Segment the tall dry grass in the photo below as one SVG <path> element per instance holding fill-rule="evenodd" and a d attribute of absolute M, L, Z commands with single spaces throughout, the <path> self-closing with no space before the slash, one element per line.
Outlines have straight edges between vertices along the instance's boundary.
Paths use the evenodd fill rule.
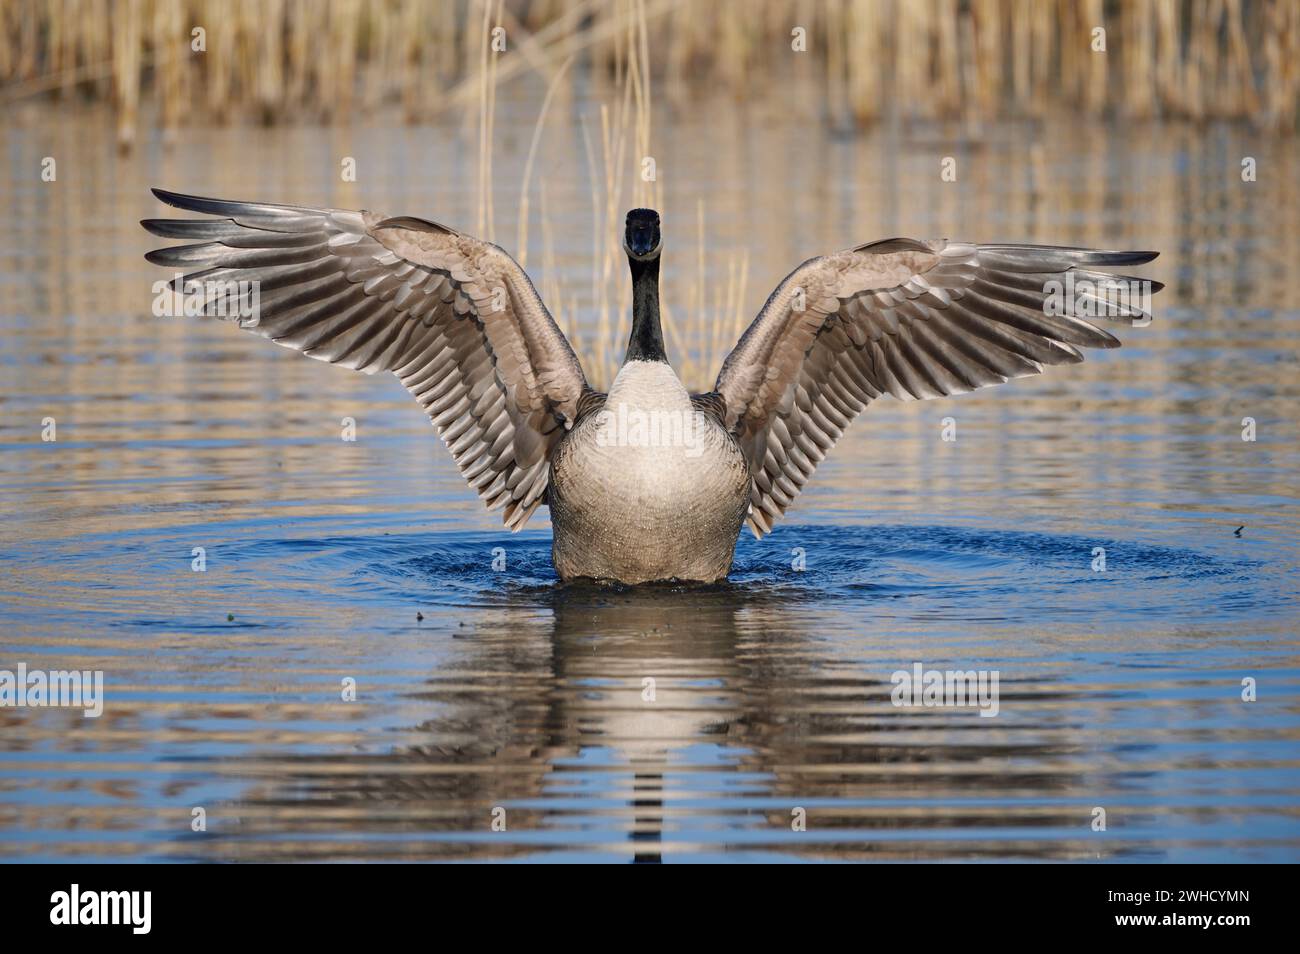
<path fill-rule="evenodd" d="M 412 122 L 446 109 L 483 107 L 482 71 L 492 68 L 502 83 L 532 73 L 549 83 L 564 60 L 616 74 L 626 68 L 628 24 L 643 20 L 641 58 L 672 104 L 686 103 L 694 89 L 723 87 L 749 99 L 799 76 L 815 80 L 828 121 L 858 127 L 893 116 L 978 121 L 1067 109 L 1089 116 L 1246 119 L 1271 130 L 1294 131 L 1300 106 L 1300 5 L 1294 0 L 731 0 L 476 0 L 0 0 L 0 102 L 50 95 L 109 99 L 119 112 L 123 145 L 134 139 L 145 94 L 157 99 L 157 121 L 169 129 L 187 121 L 212 122 L 247 116 L 266 122 L 348 117 L 358 108 L 397 103 Z M 486 57 L 484 23 L 506 29 L 508 52 Z M 193 52 L 191 30 L 206 30 L 206 51 Z M 1093 51 L 1093 29 L 1106 29 L 1106 53 Z M 792 50 L 794 29 L 806 31 L 806 53 Z"/>

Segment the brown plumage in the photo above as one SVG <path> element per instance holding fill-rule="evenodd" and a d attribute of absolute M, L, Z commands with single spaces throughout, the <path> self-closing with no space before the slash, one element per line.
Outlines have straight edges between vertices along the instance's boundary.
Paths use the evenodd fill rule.
<path fill-rule="evenodd" d="M 634 321 L 627 361 L 616 385 L 618 411 L 690 414 L 704 421 L 703 460 L 674 447 L 617 449 L 602 429 L 607 396 L 591 390 L 576 357 L 520 266 L 500 248 L 424 219 L 202 198 L 154 190 L 168 204 L 216 218 L 143 221 L 152 234 L 197 242 L 149 252 L 150 262 L 186 271 L 180 282 L 258 282 L 259 312 L 236 320 L 241 327 L 313 357 L 362 371 L 394 373 L 425 409 L 470 486 L 517 531 L 542 502 L 552 504 L 557 569 L 563 577 L 594 575 L 636 582 L 655 578 L 716 579 L 726 575 L 742 520 L 759 536 L 770 530 L 856 415 L 883 393 L 906 401 L 960 393 L 1083 359 L 1079 347 L 1116 347 L 1120 342 L 1088 320 L 1048 308 L 1059 283 L 1080 282 L 1067 301 L 1090 316 L 1135 324 L 1151 316 L 1126 297 L 1106 294 L 1117 277 L 1091 268 L 1148 263 L 1157 253 L 891 239 L 808 260 L 782 281 L 724 363 L 712 392 L 688 396 L 666 363 L 658 310 L 660 223 L 653 209 L 629 212 L 625 244 L 634 279 Z M 547 496 L 552 484 L 565 490 L 562 499 Z"/>
<path fill-rule="evenodd" d="M 155 235 L 206 241 L 152 251 L 146 258 L 157 265 L 200 269 L 184 276 L 183 282 L 260 281 L 260 314 L 239 326 L 312 357 L 365 372 L 392 371 L 425 409 L 466 479 L 490 508 L 504 507 L 504 524 L 518 530 L 545 497 L 550 453 L 567 428 L 576 421 L 588 387 L 579 362 L 520 266 L 500 248 L 431 222 L 409 217 L 389 218 L 372 213 L 217 200 L 153 190 L 160 199 L 174 207 L 223 217 L 197 220 L 149 219 L 141 224 Z"/>
<path fill-rule="evenodd" d="M 714 388 L 726 404 L 725 426 L 737 436 L 752 470 L 750 529 L 760 538 L 785 511 L 850 422 L 871 401 L 885 393 L 903 401 L 955 394 L 1041 372 L 1044 366 L 1083 361 L 1078 347 L 1118 348 L 1119 340 L 1079 317 L 1046 314 L 1047 285 L 1072 277 L 1102 287 L 1117 277 L 1081 267 L 1141 265 L 1157 257 L 1155 252 L 1120 252 L 1023 245 L 984 245 L 892 239 L 809 260 L 783 280 L 725 361 Z M 1131 323 L 1151 317 L 1130 305 L 1081 293 L 1069 300 L 1089 304 L 1103 318 Z"/>

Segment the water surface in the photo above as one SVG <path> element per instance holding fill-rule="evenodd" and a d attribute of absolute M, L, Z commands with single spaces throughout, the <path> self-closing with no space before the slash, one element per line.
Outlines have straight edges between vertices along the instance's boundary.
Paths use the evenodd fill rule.
<path fill-rule="evenodd" d="M 0 856 L 15 860 L 398 860 L 402 859 L 1295 861 L 1300 855 L 1300 668 L 1297 664 L 1297 310 L 1285 282 L 1300 257 L 1300 155 L 1234 128 L 1164 128 L 1138 138 L 1105 126 L 906 127 L 853 139 L 828 138 L 814 117 L 782 120 L 726 102 L 691 115 L 656 117 L 666 225 L 665 297 L 680 310 L 701 299 L 709 309 L 748 250 L 743 310 L 751 315 L 787 270 L 812 254 L 894 234 L 1162 249 L 1144 274 L 1167 283 L 1150 328 L 1120 330 L 1124 349 L 971 396 L 907 405 L 884 398 L 861 417 L 772 536 L 741 541 L 731 581 L 711 588 L 563 586 L 554 580 L 544 509 L 521 535 L 507 535 L 466 490 L 419 409 L 390 376 L 365 377 L 305 359 L 219 323 L 154 318 L 141 217 L 161 214 L 146 187 L 418 215 L 473 228 L 473 141 L 458 121 L 412 130 L 378 117 L 357 128 L 186 128 L 170 151 L 151 141 L 131 157 L 114 153 L 111 121 L 101 112 L 14 110 L 0 187 L 8 223 L 0 242 L 0 668 L 103 669 L 108 700 L 98 721 L 65 710 L 0 708 Z M 586 353 L 596 345 L 591 198 L 580 123 L 598 124 L 591 97 L 560 108 L 539 160 L 555 256 L 545 275 L 540 224 L 530 229 L 529 272 L 558 286 Z M 894 707 L 890 676 L 914 664 L 1000 673 L 1000 712 Z M 526 84 L 504 95 L 497 149 L 497 241 L 512 246 L 519 179 L 538 97 Z M 958 157 L 958 183 L 939 181 L 941 156 Z M 1244 154 L 1258 158 L 1259 182 L 1239 181 Z M 39 180 L 43 156 L 59 157 L 58 182 Z M 358 183 L 339 182 L 343 155 L 357 158 Z M 40 440 L 44 417 L 57 420 L 57 442 Z M 340 440 L 342 418 L 356 420 L 357 441 Z M 205 808 L 207 832 L 190 830 L 194 807 Z M 943 418 L 956 419 L 958 440 L 941 441 Z M 1257 680 L 1258 701 L 1241 701 L 1245 677 Z M 1241 440 L 1243 417 L 1255 419 L 1257 441 Z M 705 295 L 698 288 L 702 211 Z"/>

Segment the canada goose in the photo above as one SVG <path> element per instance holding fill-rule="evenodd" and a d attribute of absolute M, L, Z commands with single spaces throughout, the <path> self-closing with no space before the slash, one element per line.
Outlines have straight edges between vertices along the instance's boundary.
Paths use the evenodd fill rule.
<path fill-rule="evenodd" d="M 963 392 L 1083 360 L 1079 347 L 1117 348 L 1118 340 L 1070 310 L 1130 323 L 1149 320 L 1149 306 L 1115 299 L 1116 277 L 1088 267 L 1149 263 L 1157 253 L 890 239 L 807 260 L 781 282 L 724 362 L 712 393 L 690 395 L 667 362 L 659 317 L 660 218 L 652 209 L 628 212 L 624 242 L 633 284 L 633 321 L 624 362 L 607 394 L 595 392 L 525 272 L 502 248 L 419 218 L 210 199 L 153 190 L 165 204 L 218 218 L 142 221 L 153 235 L 198 241 L 149 252 L 150 262 L 192 272 L 172 280 L 172 287 L 197 294 L 204 314 L 222 314 L 233 283 L 249 282 L 257 308 L 232 314 L 239 326 L 315 358 L 370 373 L 391 370 L 424 408 L 462 473 L 490 508 L 504 507 L 504 525 L 518 531 L 542 502 L 552 510 L 554 567 L 561 578 L 715 581 L 726 577 L 743 523 L 761 538 L 784 513 L 853 418 L 882 393 L 907 401 Z"/>

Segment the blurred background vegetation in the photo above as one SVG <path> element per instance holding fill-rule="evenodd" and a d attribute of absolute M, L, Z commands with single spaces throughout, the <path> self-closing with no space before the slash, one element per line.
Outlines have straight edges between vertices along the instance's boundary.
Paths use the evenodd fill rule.
<path fill-rule="evenodd" d="M 540 291 L 598 383 L 616 370 L 629 307 L 619 224 L 628 206 L 652 206 L 676 215 L 679 237 L 690 233 L 690 273 L 664 301 L 665 330 L 686 378 L 706 382 L 751 313 L 751 268 L 768 281 L 807 252 L 887 233 L 1006 235 L 1055 242 L 1151 244 L 1154 216 L 1183 217 L 1182 199 L 1216 185 L 1232 209 L 1249 200 L 1240 162 L 1265 162 L 1273 214 L 1294 207 L 1289 146 L 1300 106 L 1300 0 L 389 0 L 0 0 L 0 106 L 15 146 L 37 151 L 17 166 L 29 175 L 47 155 L 94 156 L 98 166 L 116 146 L 143 161 L 105 166 L 104 176 L 133 188 L 111 203 L 148 203 L 147 183 L 184 183 L 182 189 L 350 207 L 426 210 L 512 250 L 523 266 L 539 266 Z M 974 191 L 934 190 L 939 157 L 983 149 L 964 168 Z M 1114 235 L 1103 209 L 1121 193 L 1146 216 L 1133 235 Z M 792 247 L 754 248 L 743 223 L 756 214 L 766 230 L 784 225 Z M 52 192 L 72 222 L 89 218 L 95 203 Z M 1070 222 L 1020 221 L 1016 210 L 1046 208 L 1047 198 Z M 339 170 L 340 157 L 361 157 L 368 172 L 363 190 Z M 1298 237 L 1284 229 L 1269 248 L 1291 262 Z M 647 162 L 677 171 L 672 196 Z M 113 208 L 113 223 L 146 213 L 147 205 Z M 45 200 L 20 191 L 8 204 L 22 210 Z M 421 143 L 412 154 L 394 128 L 404 124 Z M 1187 161 L 1198 163 L 1195 182 L 1180 181 Z M 1257 222 L 1244 217 L 1243 236 L 1255 236 Z M 334 167 L 306 165 L 323 155 Z"/>
<path fill-rule="evenodd" d="M 110 101 L 117 114 L 119 144 L 130 148 L 143 124 L 156 124 L 169 133 L 188 123 L 346 122 L 359 112 L 393 107 L 412 123 L 428 122 L 446 109 L 487 110 L 489 86 L 521 79 L 549 85 L 569 61 L 568 84 L 603 73 L 618 78 L 627 67 L 629 29 L 638 22 L 655 94 L 670 107 L 687 108 L 699 91 L 731 91 L 749 101 L 777 83 L 811 84 L 819 94 L 807 104 L 835 128 L 848 131 L 895 119 L 998 120 L 1065 110 L 1087 117 L 1245 120 L 1258 128 L 1285 133 L 1295 130 L 1300 92 L 1300 3 L 1295 0 L 823 0 L 265 0 L 0 0 L 0 103 L 77 98 Z"/>

